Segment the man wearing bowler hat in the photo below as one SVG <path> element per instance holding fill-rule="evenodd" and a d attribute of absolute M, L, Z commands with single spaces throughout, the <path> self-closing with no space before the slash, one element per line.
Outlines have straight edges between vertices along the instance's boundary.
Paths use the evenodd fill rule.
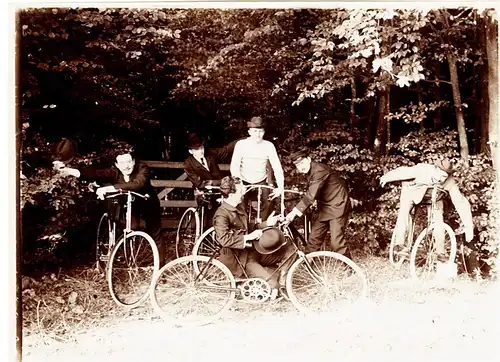
<path fill-rule="evenodd" d="M 452 202 L 459 215 L 461 220 L 464 225 L 465 237 L 468 242 L 473 239 L 473 222 L 470 204 L 460 191 L 458 186 L 453 176 L 454 170 L 449 160 L 445 159 L 437 159 L 434 164 L 420 163 L 411 167 L 405 166 L 399 167 L 383 175 L 380 179 L 380 183 L 382 187 L 391 182 L 402 181 L 402 186 L 400 198 L 400 205 L 397 219 L 393 234 L 395 245 L 404 245 L 405 237 L 408 226 L 410 212 L 413 206 L 422 202 L 429 204 L 431 197 L 433 185 L 437 185 L 449 194 Z M 436 250 L 438 257 L 437 274 L 445 274 L 447 268 L 452 267 L 444 264 L 448 259 L 445 254 L 444 245 L 444 229 L 435 230 Z M 438 192 L 435 205 L 434 221 L 437 225 L 441 225 L 443 221 L 443 192 Z M 404 254 L 409 254 L 409 247 L 407 246 L 399 253 Z"/>
<path fill-rule="evenodd" d="M 270 176 L 270 170 L 268 165 L 269 163 L 276 178 L 276 187 L 272 192 L 267 188 L 262 188 L 261 201 L 261 218 L 265 220 L 272 210 L 272 204 L 269 200 L 280 196 L 284 189 L 284 173 L 274 145 L 269 141 L 263 139 L 265 132 L 264 123 L 261 117 L 253 117 L 247 124 L 249 137 L 236 143 L 230 166 L 230 171 L 232 176 L 239 177 L 243 182 L 245 186 L 250 185 L 266 185 L 273 186 Z M 257 190 L 245 194 L 244 205 L 247 205 L 251 197 L 255 197 Z"/>
<path fill-rule="evenodd" d="M 265 222 L 253 224 L 248 222 L 248 215 L 242 203 L 245 189 L 242 181 L 232 175 L 222 178 L 221 189 L 223 196 L 223 202 L 214 215 L 214 227 L 217 241 L 223 246 L 219 260 L 228 267 L 236 278 L 241 278 L 246 274 L 250 277 L 256 277 L 268 280 L 271 274 L 266 267 L 275 267 L 294 252 L 293 246 L 285 241 L 283 234 L 275 227 L 279 217 L 272 212 Z M 276 296 L 279 284 L 278 275 L 268 281 Z M 281 278 L 285 275 L 288 265 L 282 269 Z M 294 261 L 291 257 L 287 265 Z"/>
<path fill-rule="evenodd" d="M 184 169 L 189 180 L 193 184 L 196 202 L 199 204 L 204 191 L 203 190 L 205 186 L 210 185 L 219 186 L 222 174 L 218 163 L 225 159 L 229 158 L 233 151 L 237 140 L 232 142 L 225 146 L 220 148 L 214 148 L 205 150 L 204 140 L 199 137 L 195 132 L 188 135 L 188 152 L 191 154 L 184 160 Z M 217 207 L 215 198 L 207 205 L 205 219 L 205 229 L 211 226 L 213 215 Z"/>
<path fill-rule="evenodd" d="M 316 201 L 319 215 L 312 225 L 311 230 L 305 251 L 307 253 L 317 251 L 321 248 L 328 230 L 330 230 L 331 244 L 333 251 L 351 257 L 346 245 L 344 234 L 351 208 L 351 203 L 347 187 L 345 181 L 334 171 L 329 166 L 313 161 L 308 153 L 304 150 L 295 151 L 291 156 L 291 160 L 295 165 L 299 172 L 308 175 L 308 188 L 306 193 L 298 204 L 294 207 L 290 213 L 286 215 L 286 219 L 290 222 L 297 216 L 302 216 L 305 210 Z"/>

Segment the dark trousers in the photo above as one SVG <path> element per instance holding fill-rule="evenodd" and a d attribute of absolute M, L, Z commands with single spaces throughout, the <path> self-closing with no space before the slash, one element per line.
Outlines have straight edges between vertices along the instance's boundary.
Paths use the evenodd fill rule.
<path fill-rule="evenodd" d="M 306 246 L 305 253 L 308 253 L 320 250 L 324 241 L 328 230 L 330 230 L 331 246 L 333 251 L 342 254 L 348 254 L 347 246 L 345 244 L 345 239 L 344 235 L 348 220 L 349 213 L 346 213 L 340 217 L 333 218 L 330 220 L 318 220 L 314 221 L 311 227 L 311 232 Z"/>
<path fill-rule="evenodd" d="M 152 237 L 156 244 L 159 252 L 160 268 L 164 265 L 166 254 L 166 247 L 165 242 L 161 236 L 161 210 L 160 203 L 157 197 L 153 197 L 146 201 L 136 199 L 132 207 L 132 211 L 131 226 L 132 230 L 138 230 L 140 223 L 140 219 L 144 220 L 145 226 L 145 232 Z"/>
<path fill-rule="evenodd" d="M 274 206 L 274 202 L 269 200 L 269 196 L 272 190 L 267 188 L 262 188 L 261 198 L 260 213 L 260 217 L 262 221 L 268 220 L 266 219 L 271 213 Z M 243 204 L 248 208 L 249 202 L 258 200 L 258 188 L 245 194 L 243 201 Z M 252 184 L 243 181 L 244 186 L 253 185 L 267 185 L 266 179 L 263 181 L 258 183 Z M 255 215 L 256 218 L 256 212 Z"/>
<path fill-rule="evenodd" d="M 203 231 L 205 231 L 213 225 L 213 218 L 216 211 L 220 205 L 217 201 L 217 197 L 221 197 L 216 195 L 210 195 L 207 201 L 203 201 L 203 197 L 200 195 L 195 198 L 196 202 L 198 206 L 203 203 L 203 219 L 205 220 L 200 220 L 200 222 L 203 222 Z M 201 218 L 201 213 L 200 216 Z"/>

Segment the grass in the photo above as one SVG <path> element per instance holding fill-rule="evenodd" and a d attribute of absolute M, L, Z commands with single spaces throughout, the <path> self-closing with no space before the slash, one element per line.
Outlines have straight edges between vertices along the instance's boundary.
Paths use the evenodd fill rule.
<path fill-rule="evenodd" d="M 71 275 L 53 275 L 36 280 L 29 278 L 23 279 L 23 329 L 24 347 L 30 349 L 62 343 L 69 343 L 77 341 L 79 336 L 91 330 L 108 328 L 123 321 L 146 320 L 158 320 L 149 303 L 130 311 L 126 311 L 115 305 L 110 296 L 104 275 L 90 269 L 75 270 Z M 452 305 L 454 300 L 470 300 L 473 304 L 478 296 L 488 293 L 493 285 L 491 280 L 473 280 L 466 275 L 460 275 L 454 280 L 441 285 L 431 287 L 413 283 L 409 278 L 408 268 L 394 269 L 385 258 L 375 257 L 366 257 L 355 261 L 365 272 L 368 280 L 369 292 L 368 302 L 372 306 L 397 309 L 399 305 L 411 306 L 427 303 L 434 303 L 441 305 Z M 282 316 L 297 314 L 290 302 L 283 300 L 278 302 L 253 305 L 238 302 L 224 317 L 224 321 L 239 320 L 247 320 L 267 315 Z"/>

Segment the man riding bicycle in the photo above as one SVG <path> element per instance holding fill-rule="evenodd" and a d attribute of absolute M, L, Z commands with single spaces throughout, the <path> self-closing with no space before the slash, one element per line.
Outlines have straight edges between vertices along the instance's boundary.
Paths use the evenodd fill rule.
<path fill-rule="evenodd" d="M 100 169 L 92 167 L 87 167 L 78 169 L 66 167 L 64 163 L 60 161 L 54 161 L 54 168 L 64 175 L 71 175 L 78 178 L 95 181 L 96 180 L 112 183 L 112 185 L 100 187 L 95 191 L 100 199 L 104 199 L 105 195 L 120 189 L 134 191 L 138 193 L 150 195 L 148 199 L 136 198 L 132 210 L 132 229 L 136 229 L 141 218 L 145 221 L 146 232 L 154 239 L 158 246 L 160 261 L 160 267 L 163 265 L 165 257 L 165 242 L 160 238 L 161 228 L 161 211 L 160 202 L 154 189 L 151 185 L 149 170 L 147 166 L 135 161 L 134 157 L 128 152 L 118 151 L 116 158 L 115 167 Z M 110 209 L 110 213 L 117 221 L 120 213 L 120 205 L 108 205 Z"/>
<path fill-rule="evenodd" d="M 404 246 L 405 236 L 408 227 L 409 215 L 412 208 L 423 201 L 428 202 L 431 196 L 432 186 L 436 185 L 448 193 L 454 206 L 457 211 L 465 229 L 465 236 L 467 243 L 473 239 L 473 222 L 470 204 L 466 198 L 462 195 L 456 182 L 452 175 L 454 171 L 449 160 L 444 160 L 438 159 L 434 165 L 422 163 L 409 167 L 405 166 L 399 167 L 383 175 L 380 179 L 380 183 L 383 188 L 388 182 L 402 181 L 402 186 L 399 212 L 393 234 L 395 245 Z M 436 251 L 438 255 L 438 262 L 446 262 L 444 246 L 444 230 L 438 230 L 435 236 L 436 242 Z M 439 225 L 443 224 L 443 193 L 439 192 L 436 200 L 435 211 L 432 221 Z M 408 246 L 401 252 L 409 254 Z"/>

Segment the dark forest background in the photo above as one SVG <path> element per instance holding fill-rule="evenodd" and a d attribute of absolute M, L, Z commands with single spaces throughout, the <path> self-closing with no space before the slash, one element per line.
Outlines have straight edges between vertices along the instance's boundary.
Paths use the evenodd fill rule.
<path fill-rule="evenodd" d="M 245 135 L 247 119 L 261 115 L 268 125 L 265 137 L 275 143 L 285 169 L 288 186 L 303 184 L 304 180 L 297 175 L 285 157 L 297 147 L 308 146 L 318 161 L 329 163 L 347 179 L 353 197 L 362 202 L 353 212 L 348 232 L 350 242 L 359 253 L 384 254 L 396 219 L 399 185 L 379 188 L 379 176 L 396 167 L 448 157 L 453 160 L 461 189 L 472 205 L 477 237 L 470 244 L 459 243 L 471 266 L 489 273 L 498 249 L 496 188 L 498 108 L 498 23 L 495 11 L 469 8 L 424 10 L 348 9 L 131 9 L 50 8 L 20 10 L 17 25 L 18 125 L 23 254 L 25 272 L 53 267 L 68 267 L 88 262 L 102 206 L 84 184 L 73 178 L 62 178 L 52 170 L 53 145 L 64 136 L 76 140 L 79 153 L 72 166 L 95 164 L 110 165 L 113 161 L 110 155 L 118 148 L 133 146 L 139 159 L 182 161 L 187 154 L 185 137 L 194 130 L 206 138 L 208 146 L 218 147 Z M 460 226 L 453 205 L 447 205 L 445 220 L 456 229 Z"/>

